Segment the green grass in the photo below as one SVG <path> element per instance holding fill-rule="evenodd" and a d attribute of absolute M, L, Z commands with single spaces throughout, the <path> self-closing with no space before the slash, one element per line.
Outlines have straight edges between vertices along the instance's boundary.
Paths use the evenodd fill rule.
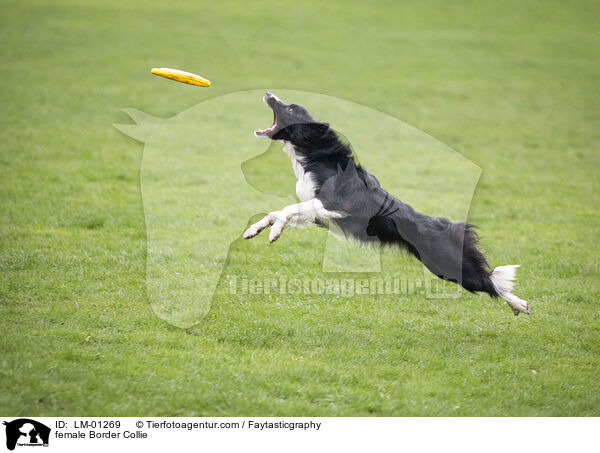
<path fill-rule="evenodd" d="M 600 415 L 600 287 L 599 283 L 600 45 L 597 2 L 343 2 L 324 5 L 319 2 L 238 3 L 77 1 L 31 2 L 2 1 L 0 156 L 0 408 L 7 415 Z M 514 318 L 504 304 L 464 292 L 460 299 L 430 300 L 419 295 L 385 296 L 332 296 L 228 295 L 221 291 L 204 321 L 187 331 L 172 326 L 154 315 L 146 285 L 146 231 L 140 187 L 140 164 L 143 145 L 119 133 L 111 124 L 129 122 L 120 109 L 129 106 L 165 118 L 217 95 L 263 87 L 316 91 L 369 106 L 412 124 L 458 151 L 483 169 L 468 218 L 482 229 L 484 247 L 493 265 L 521 263 L 517 294 L 533 303 L 532 316 Z M 279 242 L 269 247 L 265 237 L 234 244 L 227 260 L 226 275 L 319 277 L 325 232 L 312 229 L 286 232 Z M 213 80 L 211 89 L 199 89 L 158 79 L 147 71 L 157 65 L 193 70 Z M 416 276 L 421 270 L 415 261 L 385 253 L 382 264 Z M 400 176 L 423 164 L 409 159 L 392 170 Z M 290 172 L 290 168 L 275 158 L 264 172 Z M 396 194 L 410 203 L 409 191 Z"/>

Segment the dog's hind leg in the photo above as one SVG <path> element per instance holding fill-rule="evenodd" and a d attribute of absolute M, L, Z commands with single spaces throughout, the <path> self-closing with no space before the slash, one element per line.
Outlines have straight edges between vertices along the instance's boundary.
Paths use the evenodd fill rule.
<path fill-rule="evenodd" d="M 340 217 L 338 213 L 326 210 L 320 200 L 315 198 L 307 201 L 287 206 L 281 210 L 272 212 L 259 221 L 249 227 L 243 235 L 243 239 L 249 239 L 255 236 L 270 225 L 271 227 L 269 238 L 271 243 L 277 240 L 280 236 L 285 226 L 292 222 L 297 226 L 300 224 L 313 224 L 316 218 L 325 219 Z"/>

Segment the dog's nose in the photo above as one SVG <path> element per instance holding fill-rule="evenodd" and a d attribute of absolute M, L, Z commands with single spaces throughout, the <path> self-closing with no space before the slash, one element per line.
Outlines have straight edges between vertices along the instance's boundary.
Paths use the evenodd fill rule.
<path fill-rule="evenodd" d="M 273 95 L 271 92 L 267 91 L 265 95 L 267 97 L 272 97 Z"/>

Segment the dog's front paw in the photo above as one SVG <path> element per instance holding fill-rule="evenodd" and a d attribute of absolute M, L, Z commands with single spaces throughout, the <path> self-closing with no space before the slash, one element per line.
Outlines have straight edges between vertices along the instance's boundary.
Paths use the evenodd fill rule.
<path fill-rule="evenodd" d="M 271 215 L 264 216 L 264 218 L 252 225 L 244 232 L 243 237 L 245 239 L 249 239 L 256 236 L 258 234 L 264 229 L 268 226 L 274 222 L 275 218 Z"/>
<path fill-rule="evenodd" d="M 278 239 L 281 235 L 284 227 L 286 225 L 281 221 L 276 221 L 272 226 L 270 231 L 269 238 L 269 242 L 272 243 Z"/>
<path fill-rule="evenodd" d="M 255 237 L 259 232 L 254 226 L 253 224 L 252 226 L 247 229 L 243 234 L 243 238 L 247 240 L 248 239 Z"/>

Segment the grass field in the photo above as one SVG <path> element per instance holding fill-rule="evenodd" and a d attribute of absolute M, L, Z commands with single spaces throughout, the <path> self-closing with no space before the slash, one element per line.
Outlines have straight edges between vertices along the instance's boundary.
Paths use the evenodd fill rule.
<path fill-rule="evenodd" d="M 561 415 L 600 415 L 600 285 L 599 281 L 600 45 L 597 1 L 383 2 L 210 2 L 2 1 L 0 187 L 0 407 L 3 415 L 324 415 Z M 532 303 L 532 316 L 515 318 L 503 303 L 465 292 L 460 299 L 430 300 L 418 295 L 382 296 L 231 295 L 219 292 L 206 319 L 187 331 L 160 320 L 151 308 L 146 283 L 146 230 L 140 186 L 140 167 L 143 145 L 120 133 L 111 124 L 131 122 L 119 109 L 130 106 L 165 119 L 217 95 L 265 87 L 319 92 L 369 106 L 411 124 L 463 154 L 483 170 L 468 217 L 482 229 L 483 246 L 493 265 L 521 263 L 517 294 Z M 265 237 L 235 242 L 228 259 L 226 274 L 291 277 L 320 275 L 325 231 L 288 231 L 271 247 Z M 148 74 L 157 65 L 196 71 L 212 80 L 213 88 L 201 89 L 162 80 Z M 382 263 L 416 276 L 421 268 L 412 260 L 386 253 Z M 274 158 L 260 173 L 292 176 L 289 163 Z M 409 159 L 390 171 L 401 176 L 420 164 Z M 266 127 L 267 111 L 255 127 Z"/>

